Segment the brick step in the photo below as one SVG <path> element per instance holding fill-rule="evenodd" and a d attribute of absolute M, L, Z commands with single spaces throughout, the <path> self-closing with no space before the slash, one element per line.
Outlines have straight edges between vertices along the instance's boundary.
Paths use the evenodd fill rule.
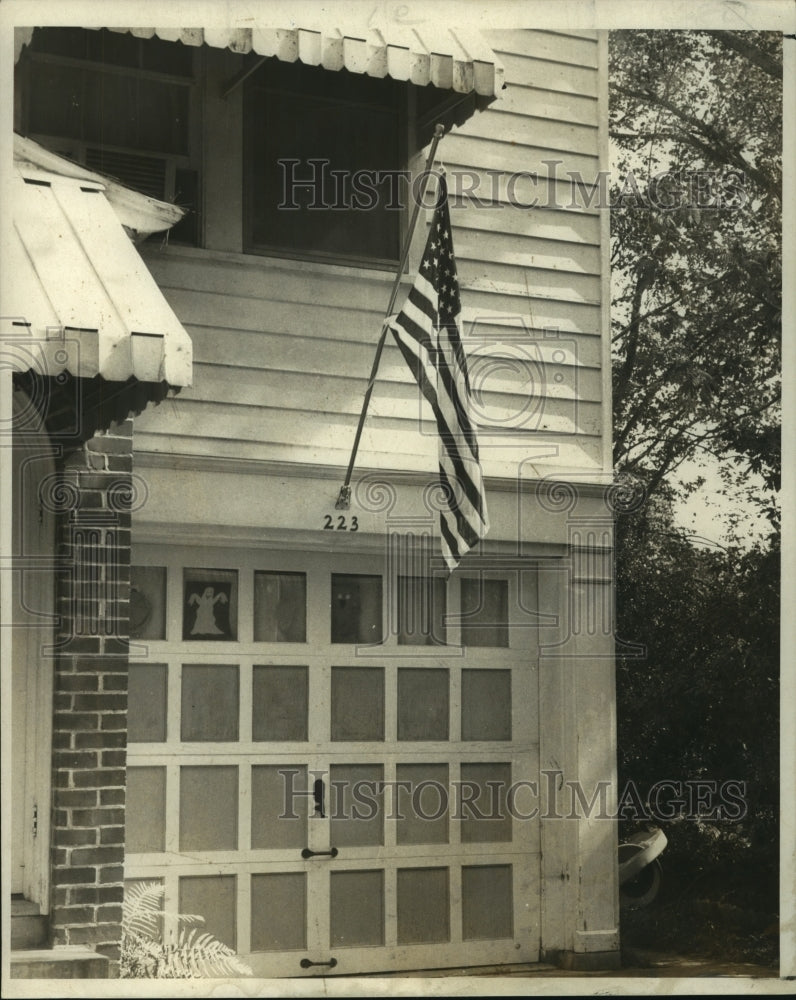
<path fill-rule="evenodd" d="M 89 949 L 81 947 L 64 946 L 51 949 L 38 949 L 15 951 L 10 952 L 10 974 L 12 978 L 29 979 L 100 979 L 109 977 L 109 960 Z"/>

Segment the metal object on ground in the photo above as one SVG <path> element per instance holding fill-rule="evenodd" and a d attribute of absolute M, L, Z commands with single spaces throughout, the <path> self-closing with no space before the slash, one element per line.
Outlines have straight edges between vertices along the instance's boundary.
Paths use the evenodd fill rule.
<path fill-rule="evenodd" d="M 658 858 L 667 845 L 667 838 L 660 828 L 655 827 L 633 835 L 626 841 L 619 845 L 619 869 L 620 905 L 630 908 L 639 908 L 649 905 L 657 896 L 661 882 L 661 868 Z"/>

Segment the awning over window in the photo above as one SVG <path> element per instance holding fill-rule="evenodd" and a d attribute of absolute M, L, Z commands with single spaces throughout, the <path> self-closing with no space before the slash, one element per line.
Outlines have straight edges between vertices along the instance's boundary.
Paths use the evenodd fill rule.
<path fill-rule="evenodd" d="M 435 23 L 424 22 L 410 25 L 393 24 L 362 25 L 289 27 L 204 28 L 107 28 L 112 31 L 128 32 L 142 38 L 153 37 L 194 46 L 204 44 L 217 48 L 227 48 L 239 54 L 253 53 L 290 62 L 298 61 L 330 70 L 343 69 L 376 77 L 387 76 L 421 86 L 432 84 L 441 89 L 477 96 L 479 106 L 487 106 L 503 88 L 503 67 L 478 30 L 458 27 L 444 28 Z M 16 56 L 32 36 L 32 29 L 17 29 Z"/>
<path fill-rule="evenodd" d="M 180 387 L 191 385 L 192 349 L 190 338 L 171 309 L 134 246 L 99 176 L 49 153 L 48 167 L 32 162 L 35 145 L 23 140 L 15 147 L 11 225 L 2 270 L 2 337 L 5 363 L 17 371 L 46 376 L 100 377 L 110 383 L 135 382 Z M 180 217 L 181 211 L 125 189 L 116 193 L 123 202 L 120 210 L 128 228 L 137 232 L 166 229 Z"/>
<path fill-rule="evenodd" d="M 229 49 L 244 54 L 249 52 L 290 62 L 298 61 L 330 70 L 343 69 L 376 77 L 386 76 L 420 86 L 431 84 L 439 88 L 493 99 L 503 87 L 503 69 L 479 32 L 471 29 L 444 29 L 426 22 L 411 27 L 393 24 L 388 27 L 293 27 L 276 28 L 194 29 L 134 28 L 108 30 L 126 30 L 139 37 L 157 36 L 164 40 Z"/>

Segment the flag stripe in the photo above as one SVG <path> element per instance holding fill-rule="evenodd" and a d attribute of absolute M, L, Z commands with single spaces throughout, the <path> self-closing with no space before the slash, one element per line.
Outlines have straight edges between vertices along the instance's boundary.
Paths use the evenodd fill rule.
<path fill-rule="evenodd" d="M 440 520 L 440 528 L 443 541 L 443 553 L 446 548 L 451 558 L 457 563 L 461 557 L 460 549 L 457 541 L 449 530 L 445 516 L 442 514 Z"/>
<path fill-rule="evenodd" d="M 427 361 L 414 352 L 409 344 L 396 336 L 398 346 L 402 354 L 420 387 L 423 394 L 434 409 L 437 405 L 437 396 L 436 389 L 428 377 L 427 372 L 430 366 Z"/>
<path fill-rule="evenodd" d="M 440 450 L 439 460 L 451 480 L 451 485 L 458 484 L 460 488 L 459 494 L 455 494 L 457 503 L 461 504 L 466 503 L 469 508 L 467 516 L 475 515 L 485 522 L 483 494 L 482 496 L 480 467 L 477 462 L 471 459 L 463 458 L 456 452 L 450 449 Z"/>
<path fill-rule="evenodd" d="M 460 310 L 459 292 L 450 229 L 446 184 L 443 176 L 439 182 L 438 201 L 419 271 L 401 312 L 389 324 L 404 359 L 434 414 L 439 438 L 439 471 L 441 487 L 446 491 L 447 507 L 440 512 L 441 551 L 450 570 L 454 569 L 462 557 L 484 537 L 489 526 L 476 431 L 469 412 L 470 386 L 465 353 L 460 337 L 458 321 Z"/>
<path fill-rule="evenodd" d="M 466 467 L 468 463 L 477 463 L 478 455 L 471 452 L 470 456 L 462 455 L 457 445 L 456 435 L 450 428 L 447 418 L 450 415 L 444 412 L 436 389 L 429 380 L 427 373 L 427 366 L 411 349 L 406 341 L 396 338 L 400 349 L 410 369 L 413 373 L 424 395 L 431 405 L 436 419 L 438 431 L 453 459 L 451 470 L 454 480 L 459 482 L 473 510 L 481 520 L 485 521 L 483 497 L 480 485 L 480 468 L 473 477 Z"/>
<path fill-rule="evenodd" d="M 451 405 L 456 405 L 456 400 L 460 400 L 452 373 L 444 356 L 433 344 L 431 338 L 433 328 L 421 325 L 422 321 L 414 312 L 415 303 L 407 303 L 402 313 L 392 325 L 394 336 L 397 328 L 406 334 L 407 347 L 414 341 L 431 355 L 424 363 L 439 375 L 442 379 L 446 394 Z M 466 410 L 460 404 L 457 411 L 457 421 L 461 426 L 474 457 L 478 457 L 477 437 Z M 469 379 L 465 379 L 466 390 L 469 394 Z M 436 355 L 435 362 L 430 359 Z"/>
<path fill-rule="evenodd" d="M 477 523 L 482 521 L 480 514 L 475 514 L 472 508 L 467 509 L 467 505 L 463 505 L 458 500 L 450 504 L 450 510 L 458 535 L 471 547 L 477 543 L 479 536 L 473 526 L 473 522 Z M 452 488 L 448 473 L 440 466 L 440 476 L 445 487 Z"/>

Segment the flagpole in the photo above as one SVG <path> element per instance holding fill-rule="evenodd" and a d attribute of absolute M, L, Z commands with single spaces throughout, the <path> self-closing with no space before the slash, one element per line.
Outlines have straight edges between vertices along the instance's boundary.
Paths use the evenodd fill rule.
<path fill-rule="evenodd" d="M 392 313 L 399 290 L 424 194 L 439 142 L 444 134 L 444 125 L 437 123 L 421 180 L 420 194 L 416 199 L 395 277 L 389 302 L 383 323 L 357 427 L 344 482 L 335 505 L 336 509 L 349 509 L 351 490 L 350 483 L 367 412 L 388 330 L 388 321 Z"/>

